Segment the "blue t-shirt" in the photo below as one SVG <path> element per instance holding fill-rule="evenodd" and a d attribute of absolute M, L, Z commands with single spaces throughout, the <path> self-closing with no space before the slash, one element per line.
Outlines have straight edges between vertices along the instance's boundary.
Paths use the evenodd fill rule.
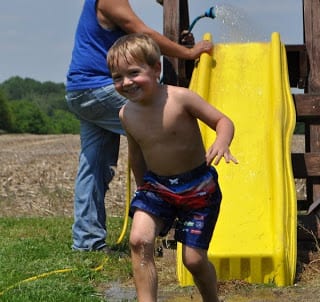
<path fill-rule="evenodd" d="M 74 48 L 72 53 L 72 57 L 67 76 L 66 90 L 69 91 L 90 89 L 91 88 L 98 88 L 113 83 L 110 72 L 107 66 L 106 59 L 108 50 L 119 37 L 126 34 L 121 29 L 107 30 L 101 27 L 98 22 L 96 12 L 96 0 L 85 0 L 76 31 L 75 36 Z"/>

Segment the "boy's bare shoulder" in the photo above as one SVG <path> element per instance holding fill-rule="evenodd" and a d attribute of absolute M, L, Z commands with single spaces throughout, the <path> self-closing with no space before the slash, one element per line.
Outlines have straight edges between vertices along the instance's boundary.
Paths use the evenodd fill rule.
<path fill-rule="evenodd" d="M 185 87 L 171 86 L 168 90 L 168 98 L 175 102 L 180 104 L 181 105 L 190 109 L 198 105 L 200 101 L 201 103 L 202 98 L 195 92 Z"/>
<path fill-rule="evenodd" d="M 128 102 L 120 108 L 119 113 L 119 117 L 122 121 L 123 120 L 126 113 L 128 109 L 129 107 L 130 109 L 130 102 Z"/>
<path fill-rule="evenodd" d="M 179 98 L 180 96 L 183 100 L 184 99 L 187 97 L 194 97 L 196 93 L 187 88 L 178 86 L 168 86 L 168 90 L 169 96 L 171 93 L 171 95 Z"/>
<path fill-rule="evenodd" d="M 167 85 L 168 92 L 169 91 L 179 93 L 188 93 L 188 91 L 191 91 L 187 88 L 179 86 Z"/>

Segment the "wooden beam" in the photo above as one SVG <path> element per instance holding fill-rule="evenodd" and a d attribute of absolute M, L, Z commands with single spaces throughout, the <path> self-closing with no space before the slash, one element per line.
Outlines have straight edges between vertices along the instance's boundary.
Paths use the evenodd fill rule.
<path fill-rule="evenodd" d="M 292 161 L 293 173 L 295 178 L 319 177 L 320 177 L 320 153 L 292 153 L 291 156 Z"/>
<path fill-rule="evenodd" d="M 304 118 L 313 118 L 320 123 L 320 94 L 293 94 L 296 109 L 297 119 L 299 119 L 300 120 Z"/>

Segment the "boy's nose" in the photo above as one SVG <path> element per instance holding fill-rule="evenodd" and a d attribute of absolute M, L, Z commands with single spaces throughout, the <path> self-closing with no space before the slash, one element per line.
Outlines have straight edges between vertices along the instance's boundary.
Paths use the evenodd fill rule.
<path fill-rule="evenodd" d="M 123 86 L 124 86 L 132 84 L 132 80 L 128 77 L 124 77 L 123 80 Z"/>

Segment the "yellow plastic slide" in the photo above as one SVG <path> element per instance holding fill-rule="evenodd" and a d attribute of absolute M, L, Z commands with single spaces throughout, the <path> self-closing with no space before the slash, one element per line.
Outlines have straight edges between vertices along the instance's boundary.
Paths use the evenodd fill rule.
<path fill-rule="evenodd" d="M 296 227 L 297 220 L 295 187 L 291 163 L 291 141 L 295 124 L 295 110 L 288 80 L 288 73 L 285 46 L 281 43 L 279 33 L 272 33 L 271 42 L 261 43 L 215 44 L 213 55 L 203 54 L 196 66 L 191 79 L 190 88 L 231 118 L 235 125 L 235 137 L 231 147 L 232 154 L 239 160 L 239 165 L 227 164 L 222 160 L 217 167 L 223 196 L 220 214 L 208 253 L 210 260 L 215 266 L 219 280 L 244 280 L 251 283 L 271 283 L 281 286 L 290 285 L 294 282 L 296 263 Z M 182 286 L 193 285 L 193 279 L 181 262 L 181 247 L 179 243 L 177 257 L 177 272 L 179 281 Z M 207 148 L 211 145 L 216 133 L 204 125 L 200 124 L 204 142 Z M 204 39 L 211 40 L 211 34 L 205 34 Z"/>

